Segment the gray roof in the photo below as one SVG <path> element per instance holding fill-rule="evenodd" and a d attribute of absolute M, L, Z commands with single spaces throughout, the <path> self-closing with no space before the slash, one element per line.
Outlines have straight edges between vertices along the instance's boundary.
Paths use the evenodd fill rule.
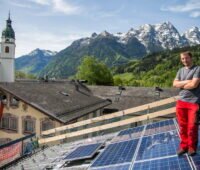
<path fill-rule="evenodd" d="M 41 81 L 18 81 L 20 82 L 8 83 L 0 83 L 0 90 L 8 92 L 39 110 L 56 119 L 63 123 L 66 123 L 72 120 L 82 116 L 93 111 L 97 110 L 110 104 L 112 102 L 93 96 L 92 92 L 85 86 L 78 82 L 68 81 L 57 81 L 55 82 L 51 81 L 47 82 Z"/>
<path fill-rule="evenodd" d="M 105 99 L 109 99 L 112 100 L 112 104 L 106 107 L 106 108 L 113 109 L 122 110 L 134 107 L 152 102 L 166 98 L 167 98 L 178 95 L 179 90 L 174 88 L 163 88 L 163 90 L 164 91 L 160 92 L 160 96 L 157 95 L 159 94 L 155 92 L 155 88 L 153 87 L 125 87 L 125 90 L 122 91 L 121 96 L 120 94 L 119 87 L 117 86 L 87 86 L 90 88 L 94 95 Z"/>

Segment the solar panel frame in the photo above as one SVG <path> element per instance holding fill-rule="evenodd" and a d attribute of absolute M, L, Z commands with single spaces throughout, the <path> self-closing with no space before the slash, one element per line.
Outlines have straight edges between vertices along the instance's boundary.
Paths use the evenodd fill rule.
<path fill-rule="evenodd" d="M 107 166 L 98 167 L 96 168 L 97 167 L 91 168 L 88 169 L 90 170 L 109 170 L 107 169 L 112 170 L 127 170 L 131 167 L 131 163 L 126 163 L 124 164 L 118 164 Z"/>
<path fill-rule="evenodd" d="M 118 165 L 126 163 L 131 163 L 134 155 L 136 153 L 132 152 L 132 155 L 126 156 L 126 160 L 125 161 L 120 158 L 121 160 L 116 160 L 116 157 L 112 157 L 110 155 L 114 153 L 115 153 L 115 149 L 118 149 L 118 154 L 120 153 L 120 147 L 121 147 L 121 149 L 124 144 L 125 143 L 129 144 L 129 146 L 126 146 L 126 150 L 121 152 L 125 155 L 131 151 L 136 150 L 138 143 L 139 139 L 134 139 L 132 140 L 124 141 L 115 143 L 111 143 L 106 147 L 102 153 L 97 156 L 97 157 L 92 163 L 90 167 L 91 168 L 99 168 L 107 166 L 107 167 L 115 165 Z M 130 146 L 130 143 L 132 142 L 134 143 Z M 114 154 L 114 156 L 118 155 L 116 154 Z M 121 145 L 121 146 L 117 146 L 117 145 Z M 110 159 L 107 158 L 109 158 L 110 156 Z M 119 159 L 119 157 L 117 158 Z M 108 153 L 110 154 L 107 154 Z"/>
<path fill-rule="evenodd" d="M 142 134 L 143 129 L 144 131 L 145 126 L 138 126 L 136 127 L 135 127 L 127 129 L 120 131 L 118 135 L 116 136 L 129 135 L 135 133 L 141 132 Z"/>
<path fill-rule="evenodd" d="M 83 145 L 78 147 L 71 152 L 67 154 L 65 158 L 62 158 L 67 161 L 72 161 L 84 159 L 93 157 L 94 155 L 99 149 L 103 144 L 104 143 L 92 143 L 94 144 Z M 93 146 L 95 147 L 91 149 L 93 149 L 90 154 L 85 154 L 83 157 L 83 155 L 81 156 L 76 155 L 78 156 L 75 155 L 77 154 L 81 155 L 78 153 L 83 152 L 84 152 L 84 148 L 86 149 L 87 147 L 91 147 L 89 146 Z M 73 156 L 74 155 L 76 156 Z"/>
<path fill-rule="evenodd" d="M 142 140 L 139 147 L 137 154 L 136 161 L 140 160 L 151 159 L 159 157 L 169 156 L 172 155 L 176 155 L 176 151 L 180 141 L 178 137 L 177 139 L 178 133 L 176 129 L 175 131 L 171 131 L 153 135 L 149 136 L 143 136 Z"/>
<path fill-rule="evenodd" d="M 141 137 L 146 125 L 142 126 L 140 126 L 132 128 L 129 128 L 125 130 L 120 131 L 112 140 L 111 142 L 113 143 L 118 142 L 130 140 L 139 138 Z"/>
<path fill-rule="evenodd" d="M 182 170 L 186 170 L 193 169 L 192 165 L 187 156 L 178 157 L 176 154 L 175 156 L 171 156 L 157 159 L 151 159 L 143 161 L 137 161 L 133 164 L 131 169 L 134 170 L 134 169 L 141 170 L 149 170 L 151 166 L 151 170 Z"/>
<path fill-rule="evenodd" d="M 177 129 L 175 124 L 175 120 L 173 119 L 169 119 L 167 120 L 161 121 L 149 124 L 147 126 L 145 131 L 144 136 L 147 136 L 159 133 L 164 132 L 172 131 Z"/>

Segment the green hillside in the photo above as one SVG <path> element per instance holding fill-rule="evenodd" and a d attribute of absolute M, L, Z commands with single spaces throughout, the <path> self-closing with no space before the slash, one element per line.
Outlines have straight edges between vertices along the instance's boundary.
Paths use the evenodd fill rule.
<path fill-rule="evenodd" d="M 193 60 L 195 64 L 200 65 L 200 45 L 197 45 L 197 46 L 181 48 L 172 50 L 173 51 L 165 51 L 157 53 L 153 53 L 146 56 L 140 60 L 134 60 L 130 62 L 127 64 L 117 67 L 113 68 L 114 76 L 114 81 L 115 85 L 119 85 L 138 86 L 153 87 L 151 86 L 170 87 L 172 86 L 172 82 L 175 76 L 177 71 L 182 65 L 180 61 L 180 53 L 188 50 L 192 52 L 193 56 Z"/>

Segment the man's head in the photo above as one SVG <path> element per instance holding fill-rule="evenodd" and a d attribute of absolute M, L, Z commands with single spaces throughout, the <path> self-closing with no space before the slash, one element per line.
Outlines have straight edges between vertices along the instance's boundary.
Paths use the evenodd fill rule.
<path fill-rule="evenodd" d="M 190 68 L 192 65 L 192 56 L 191 52 L 187 51 L 182 53 L 181 52 L 180 57 L 181 61 L 184 66 Z"/>

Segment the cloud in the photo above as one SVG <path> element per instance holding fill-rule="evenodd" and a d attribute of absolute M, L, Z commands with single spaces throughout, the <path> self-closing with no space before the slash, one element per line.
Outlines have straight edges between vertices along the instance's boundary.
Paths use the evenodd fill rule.
<path fill-rule="evenodd" d="M 200 9 L 200 1 L 198 0 L 189 0 L 184 4 L 165 7 L 162 7 L 161 10 L 164 11 L 176 12 L 185 13 L 185 12 L 190 14 L 191 17 L 199 17 Z"/>
<path fill-rule="evenodd" d="M 50 0 L 28 0 L 35 3 L 36 3 L 40 5 L 50 5 Z"/>
<path fill-rule="evenodd" d="M 69 14 L 78 14 L 76 13 L 80 12 L 80 7 L 69 4 L 69 3 L 62 0 L 52 0 L 52 6 L 54 11 L 60 12 L 68 15 Z"/>
<path fill-rule="evenodd" d="M 23 3 L 22 3 L 19 1 L 14 1 L 10 0 L 9 2 L 8 0 L 8 3 L 14 6 L 22 8 L 30 8 L 28 9 L 33 8 L 35 7 L 31 6 L 31 4 Z"/>
<path fill-rule="evenodd" d="M 194 11 L 196 12 L 193 12 L 189 15 L 194 18 L 200 17 L 200 11 Z"/>
<path fill-rule="evenodd" d="M 77 14 L 81 11 L 81 7 L 77 6 L 78 5 L 73 5 L 68 2 L 65 0 L 28 0 L 32 2 L 33 2 L 38 5 L 47 6 L 53 11 L 50 12 L 57 13 L 61 13 L 66 15 L 70 15 Z"/>
<path fill-rule="evenodd" d="M 21 0 L 12 0 L 8 1 L 8 3 L 14 6 L 24 8 L 37 8 L 41 7 L 43 11 L 40 13 L 37 12 L 37 15 L 46 16 L 56 15 L 55 14 L 55 13 L 59 13 L 67 15 L 74 15 L 79 14 L 82 10 L 82 8 L 80 6 L 69 3 L 69 1 L 65 0 L 26 0 L 22 2 Z"/>

